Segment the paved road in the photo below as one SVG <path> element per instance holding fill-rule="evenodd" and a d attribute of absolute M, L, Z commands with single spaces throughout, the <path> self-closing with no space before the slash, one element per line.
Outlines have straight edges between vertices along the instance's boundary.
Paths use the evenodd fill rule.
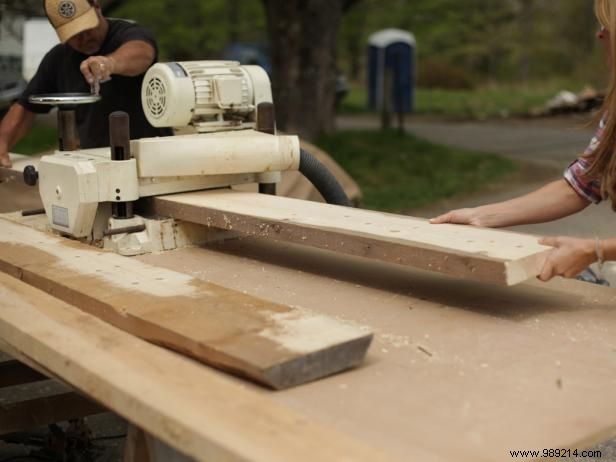
<path fill-rule="evenodd" d="M 476 150 L 503 154 L 522 160 L 527 160 L 554 167 L 559 167 L 567 163 L 583 151 L 593 134 L 593 127 L 587 125 L 588 120 L 576 118 L 551 120 L 543 119 L 484 122 L 452 122 L 420 119 L 407 121 L 406 129 L 413 134 L 436 143 Z M 378 128 L 380 122 L 374 117 L 361 116 L 357 117 L 342 117 L 337 120 L 338 129 L 371 129 Z"/>

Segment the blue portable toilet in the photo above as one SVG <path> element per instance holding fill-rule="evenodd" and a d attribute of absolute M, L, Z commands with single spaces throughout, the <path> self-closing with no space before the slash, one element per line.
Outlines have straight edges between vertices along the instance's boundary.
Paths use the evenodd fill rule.
<path fill-rule="evenodd" d="M 416 55 L 416 40 L 410 32 L 398 29 L 389 28 L 374 33 L 369 37 L 368 62 L 368 104 L 370 109 L 378 111 L 383 109 L 385 98 L 389 98 L 386 105 L 392 112 L 400 114 L 413 112 L 415 103 Z M 391 75 L 389 95 L 385 95 L 387 72 Z"/>

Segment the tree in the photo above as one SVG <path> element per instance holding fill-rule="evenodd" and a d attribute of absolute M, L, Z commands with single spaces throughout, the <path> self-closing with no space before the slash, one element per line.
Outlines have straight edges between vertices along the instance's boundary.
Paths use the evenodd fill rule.
<path fill-rule="evenodd" d="M 22 15 L 27 16 L 40 15 L 44 15 L 42 4 L 42 2 L 37 0 L 0 0 L 0 20 L 3 13 L 10 13 L 14 15 Z"/>
<path fill-rule="evenodd" d="M 8 12 L 15 15 L 22 15 L 27 17 L 36 16 L 45 16 L 43 2 L 40 0 L 0 0 L 0 20 L 3 12 Z M 99 0 L 104 12 L 107 13 L 120 6 L 127 1 L 125 0 Z"/>
<path fill-rule="evenodd" d="M 274 78 L 273 89 L 279 128 L 296 133 L 309 140 L 314 139 L 319 133 L 332 131 L 334 127 L 334 109 L 336 73 L 336 55 L 338 31 L 343 14 L 358 0 L 263 0 L 267 21 L 267 26 L 270 40 L 272 65 Z"/>
<path fill-rule="evenodd" d="M 114 14 L 134 19 L 151 28 L 157 36 L 162 59 L 178 60 L 201 59 L 219 59 L 225 46 L 234 41 L 264 42 L 268 35 L 271 53 L 274 100 L 276 104 L 278 125 L 282 129 L 297 132 L 312 140 L 319 132 L 332 130 L 334 122 L 334 100 L 336 72 L 336 41 L 341 17 L 348 8 L 360 0 L 265 0 L 261 2 L 232 0 L 183 0 L 180 5 L 174 0 L 130 0 Z"/>
<path fill-rule="evenodd" d="M 259 1 L 215 0 L 149 0 L 129 0 L 113 14 L 117 17 L 121 17 L 135 20 L 152 30 L 157 38 L 160 52 L 160 59 L 177 61 L 188 60 L 220 59 L 223 50 L 232 40 L 245 41 L 263 41 L 265 37 L 265 23 L 262 6 Z"/>
<path fill-rule="evenodd" d="M 361 79 L 363 68 L 363 62 L 366 46 L 365 40 L 368 18 L 366 11 L 368 8 L 366 0 L 364 0 L 360 6 L 354 8 L 344 17 L 340 32 L 339 47 L 340 52 L 338 57 L 339 63 L 342 57 L 346 57 L 346 63 L 348 66 L 348 74 L 350 79 L 357 82 Z"/>

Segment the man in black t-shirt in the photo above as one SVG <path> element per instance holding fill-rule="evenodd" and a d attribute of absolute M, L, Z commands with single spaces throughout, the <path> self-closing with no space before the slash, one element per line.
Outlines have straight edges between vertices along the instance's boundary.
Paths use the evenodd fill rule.
<path fill-rule="evenodd" d="M 77 126 L 82 148 L 102 147 L 109 144 L 108 117 L 111 112 L 121 110 L 130 114 L 131 139 L 165 135 L 169 132 L 156 129 L 148 123 L 141 105 L 141 86 L 144 73 L 157 59 L 157 46 L 153 35 L 146 29 L 129 22 L 103 18 L 98 0 L 44 0 L 45 11 L 61 42 L 45 55 L 37 72 L 18 101 L 13 104 L 0 124 L 0 167 L 10 167 L 11 163 L 8 152 L 13 145 L 27 133 L 37 113 L 49 112 L 52 107 L 30 104 L 28 97 L 35 94 L 76 92 L 90 92 L 91 86 L 101 81 L 100 90 L 101 102 L 79 106 L 76 111 Z"/>

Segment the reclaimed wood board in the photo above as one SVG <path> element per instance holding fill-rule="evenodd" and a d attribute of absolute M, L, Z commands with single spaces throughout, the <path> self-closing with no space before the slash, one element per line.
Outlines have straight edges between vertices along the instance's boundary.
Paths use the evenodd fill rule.
<path fill-rule="evenodd" d="M 351 461 L 362 462 L 391 460 L 388 456 L 364 443 L 305 417 L 269 399 L 274 394 L 255 387 L 251 388 L 218 372 L 158 346 L 150 344 L 17 279 L 0 273 L 0 347 L 61 379 L 90 398 L 122 416 L 135 425 L 191 458 L 198 461 L 265 462 Z"/>
<path fill-rule="evenodd" d="M 354 367 L 362 362 L 372 338 L 371 331 L 302 308 L 276 304 L 172 271 L 159 268 L 21 225 L 0 218 L 0 270 L 84 310 L 134 335 L 191 356 L 208 364 L 250 379 L 276 389 L 291 387 Z"/>
<path fill-rule="evenodd" d="M 447 224 L 433 225 L 423 219 L 260 194 L 220 190 L 203 192 L 187 193 L 152 198 L 152 208 L 155 213 L 209 226 L 266 238 L 297 243 L 347 254 L 385 261 L 469 279 L 508 285 L 520 283 L 539 274 L 550 248 L 539 244 L 534 236 L 499 230 Z"/>

